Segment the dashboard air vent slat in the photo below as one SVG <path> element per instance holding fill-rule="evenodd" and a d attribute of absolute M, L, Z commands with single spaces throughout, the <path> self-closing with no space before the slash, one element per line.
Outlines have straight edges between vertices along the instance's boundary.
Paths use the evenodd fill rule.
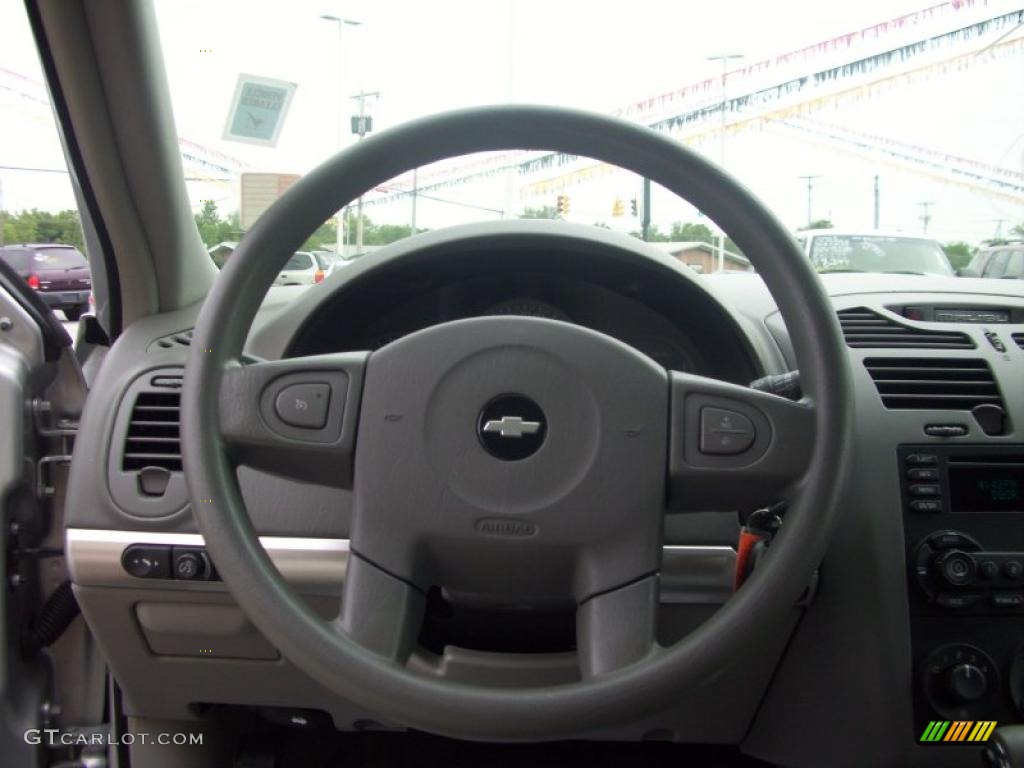
<path fill-rule="evenodd" d="M 146 467 L 157 466 L 173 472 L 182 470 L 180 439 L 180 391 L 144 391 L 139 393 L 133 406 L 125 441 L 122 464 L 123 471 L 136 471 Z"/>
<path fill-rule="evenodd" d="M 955 410 L 970 410 L 981 404 L 1003 405 L 1001 394 L 988 363 L 981 359 L 881 358 L 868 358 L 863 361 L 886 408 L 894 409 Z"/>
<path fill-rule="evenodd" d="M 967 334 L 953 331 L 934 331 L 915 328 L 892 320 L 866 308 L 843 309 L 837 313 L 847 345 L 853 348 L 911 348 L 974 349 L 975 345 Z"/>

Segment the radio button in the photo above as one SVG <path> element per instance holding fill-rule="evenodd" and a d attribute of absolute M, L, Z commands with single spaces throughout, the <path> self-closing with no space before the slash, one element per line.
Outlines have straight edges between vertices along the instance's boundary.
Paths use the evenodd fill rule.
<path fill-rule="evenodd" d="M 980 595 L 974 594 L 967 594 L 945 593 L 939 594 L 936 598 L 936 603 L 942 607 L 952 609 L 966 609 L 974 606 L 980 600 Z"/>
<path fill-rule="evenodd" d="M 1018 561 L 1009 561 L 1003 564 L 1003 573 L 1005 577 L 1012 580 L 1016 580 L 1020 578 L 1022 574 L 1022 564 Z"/>
<path fill-rule="evenodd" d="M 908 454 L 905 458 L 906 465 L 929 466 L 935 466 L 938 462 L 938 456 L 931 454 L 927 454 L 916 453 L 912 454 Z"/>
<path fill-rule="evenodd" d="M 938 500 L 915 500 L 910 502 L 909 507 L 912 511 L 919 512 L 942 512 L 942 503 Z"/>
<path fill-rule="evenodd" d="M 912 484 L 909 488 L 910 495 L 919 496 L 941 496 L 941 487 L 936 484 Z"/>
<path fill-rule="evenodd" d="M 934 548 L 939 550 L 956 548 L 971 551 L 976 551 L 981 549 L 980 545 L 970 537 L 962 533 L 955 531 L 944 531 L 933 534 L 927 540 Z"/>
<path fill-rule="evenodd" d="M 1018 594 L 999 593 L 991 595 L 990 601 L 994 607 L 1003 608 L 1019 608 L 1024 606 L 1024 594 Z"/>
<path fill-rule="evenodd" d="M 991 580 L 996 578 L 1000 572 L 997 564 L 989 559 L 980 563 L 978 570 L 981 577 L 986 580 Z"/>
<path fill-rule="evenodd" d="M 937 481 L 939 478 L 938 470 L 933 468 L 912 468 L 906 471 L 908 479 L 918 481 Z"/>

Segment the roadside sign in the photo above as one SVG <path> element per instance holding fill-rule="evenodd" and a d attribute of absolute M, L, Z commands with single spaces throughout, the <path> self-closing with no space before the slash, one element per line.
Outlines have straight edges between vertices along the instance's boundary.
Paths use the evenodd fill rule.
<path fill-rule="evenodd" d="M 224 139 L 267 146 L 275 146 L 297 85 L 290 82 L 242 74 L 238 80 L 229 112 L 224 135 Z"/>
<path fill-rule="evenodd" d="M 260 173 L 242 173 L 241 177 L 240 206 L 240 225 L 243 230 L 248 230 L 259 217 L 265 211 L 294 183 L 301 177 L 296 174 Z"/>
<path fill-rule="evenodd" d="M 363 116 L 355 115 L 351 117 L 351 133 L 357 135 L 364 135 L 373 131 L 373 120 L 372 116 L 365 115 Z"/>

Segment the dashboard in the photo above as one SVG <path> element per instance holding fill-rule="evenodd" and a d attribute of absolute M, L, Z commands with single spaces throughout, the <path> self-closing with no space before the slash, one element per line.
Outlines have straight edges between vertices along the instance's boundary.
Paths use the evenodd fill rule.
<path fill-rule="evenodd" d="M 976 750 L 918 744 L 918 737 L 932 720 L 1024 721 L 1024 573 L 1024 523 L 1020 489 L 1024 456 L 1024 284 L 1014 281 L 886 275 L 826 275 L 822 281 L 841 321 L 854 379 L 856 433 L 843 489 L 840 527 L 823 564 L 813 597 L 782 618 L 770 642 L 651 718 L 598 737 L 640 741 L 652 732 L 680 741 L 739 743 L 751 754 L 786 765 L 976 765 Z M 272 289 L 246 344 L 246 353 L 265 360 L 378 348 L 437 323 L 488 315 L 536 316 L 591 327 L 642 351 L 662 366 L 743 384 L 761 376 L 791 371 L 797 364 L 784 323 L 760 278 L 754 274 L 699 275 L 634 239 L 580 228 L 512 222 L 417 236 L 361 259 L 312 287 Z M 258 634 L 217 579 L 141 578 L 127 571 L 131 547 L 153 547 L 171 557 L 200 557 L 203 543 L 189 509 L 180 462 L 160 497 L 143 495 L 144 485 L 124 456 L 137 405 L 173 401 L 173 379 L 182 377 L 198 306 L 137 322 L 118 340 L 93 387 L 76 442 L 67 513 L 68 555 L 80 604 L 123 689 L 129 714 L 181 719 L 215 705 L 296 707 L 326 712 L 339 729 L 373 728 L 374 714 L 333 697 L 297 670 Z M 351 493 L 240 467 L 237 476 L 253 524 L 275 564 L 317 610 L 336 616 L 347 554 Z M 731 594 L 737 523 L 734 511 L 665 516 L 660 633 L 670 643 L 703 621 Z M 477 674 L 484 665 L 480 656 L 450 658 L 453 673 Z M 837 751 L 854 720 L 861 738 Z M 534 681 L 568 673 L 553 664 Z M 560 648 L 561 624 L 553 622 L 551 643 Z M 803 738 L 786 737 L 798 721 Z M 504 637 L 514 637 L 519 628 L 499 628 Z M 196 649 L 216 647 L 213 659 Z"/>
<path fill-rule="evenodd" d="M 687 280 L 683 266 L 652 263 L 645 271 L 631 268 L 600 247 L 584 253 L 569 247 L 538 252 L 526 247 L 492 245 L 484 250 L 437 250 L 381 271 L 352 278 L 343 271 L 335 276 L 345 279 L 296 332 L 285 353 L 288 357 L 335 352 L 375 350 L 399 338 L 432 325 L 465 318 L 500 315 L 532 316 L 576 324 L 607 334 L 640 351 L 666 369 L 694 373 L 744 384 L 759 376 L 761 367 L 742 331 L 693 280 Z"/>
<path fill-rule="evenodd" d="M 707 366 L 699 341 L 665 314 L 651 309 L 640 300 L 592 283 L 539 273 L 507 275 L 500 273 L 421 288 L 410 279 L 399 286 L 384 287 L 394 301 L 381 304 L 381 310 L 364 319 L 349 302 L 340 301 L 338 313 L 316 322 L 337 331 L 301 339 L 291 351 L 293 355 L 304 355 L 330 351 L 375 350 L 414 331 L 451 320 L 484 316 L 530 316 L 577 324 L 604 332 L 643 352 L 667 369 L 696 372 Z"/>

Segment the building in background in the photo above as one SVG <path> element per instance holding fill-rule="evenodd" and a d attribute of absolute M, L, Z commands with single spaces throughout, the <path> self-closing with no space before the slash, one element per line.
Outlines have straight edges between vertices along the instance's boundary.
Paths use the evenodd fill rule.
<path fill-rule="evenodd" d="M 708 274 L 717 270 L 717 248 L 711 244 L 700 241 L 690 241 L 686 242 L 654 242 L 650 244 L 670 255 L 700 273 Z M 746 257 L 726 250 L 724 257 L 724 271 L 750 271 L 750 262 Z"/>

